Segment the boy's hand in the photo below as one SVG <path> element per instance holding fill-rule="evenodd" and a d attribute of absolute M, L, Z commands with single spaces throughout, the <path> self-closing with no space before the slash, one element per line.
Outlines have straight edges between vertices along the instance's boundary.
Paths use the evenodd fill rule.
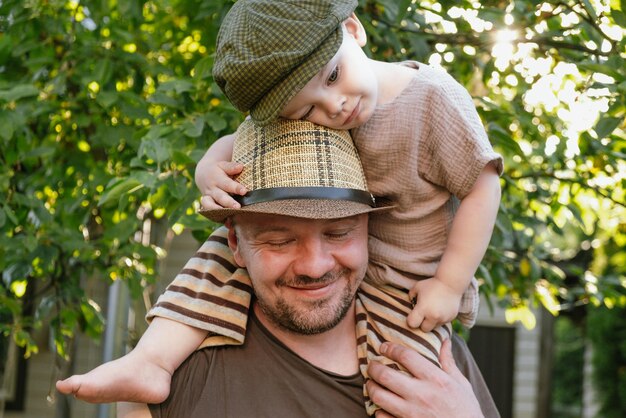
<path fill-rule="evenodd" d="M 247 193 L 246 188 L 232 178 L 241 172 L 243 168 L 242 164 L 234 162 L 222 161 L 216 163 L 212 163 L 207 160 L 201 160 L 196 168 L 195 179 L 198 188 L 202 194 L 201 202 L 203 209 L 235 208 L 239 208 L 240 204 L 233 199 L 229 194 L 244 195 Z"/>
<path fill-rule="evenodd" d="M 412 311 L 407 318 L 408 325 L 413 328 L 420 328 L 425 332 L 429 332 L 438 326 L 452 321 L 457 316 L 462 295 L 451 288 L 441 280 L 435 277 L 418 281 L 410 291 L 409 296 L 416 301 Z"/>

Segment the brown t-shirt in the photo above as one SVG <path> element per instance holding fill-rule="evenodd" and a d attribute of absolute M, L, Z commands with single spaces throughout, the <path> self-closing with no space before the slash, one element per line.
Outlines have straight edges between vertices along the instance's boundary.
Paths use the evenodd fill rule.
<path fill-rule="evenodd" d="M 184 362 L 174 374 L 169 398 L 160 405 L 148 405 L 153 418 L 225 418 L 270 417 L 274 418 L 313 417 L 366 417 L 363 395 L 363 378 L 360 373 L 350 376 L 342 376 L 319 369 L 297 355 L 278 340 L 262 325 L 251 311 L 244 345 L 206 348 L 195 352 Z M 470 382 L 486 418 L 496 418 L 500 416 L 477 366 L 464 341 L 457 334 L 452 335 L 452 351 L 458 367 Z"/>
<path fill-rule="evenodd" d="M 245 342 L 240 346 L 227 346 L 203 349 L 192 354 L 174 374 L 169 398 L 161 405 L 150 405 L 151 415 L 156 418 L 208 418 L 212 417 L 221 418 L 270 417 L 275 418 L 312 417 L 366 417 L 363 395 L 363 378 L 360 373 L 350 376 L 341 376 L 319 369 L 297 355 L 268 332 L 250 310 L 250 317 Z"/>

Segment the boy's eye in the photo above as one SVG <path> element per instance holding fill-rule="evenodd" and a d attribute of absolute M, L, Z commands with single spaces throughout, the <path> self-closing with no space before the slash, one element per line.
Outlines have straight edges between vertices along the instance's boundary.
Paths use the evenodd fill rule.
<path fill-rule="evenodd" d="M 339 67 L 335 67 L 329 75 L 327 82 L 328 85 L 330 85 L 337 81 L 337 80 L 339 76 Z"/>
<path fill-rule="evenodd" d="M 301 120 L 307 120 L 313 112 L 314 108 L 312 105 L 307 111 L 300 119 Z"/>

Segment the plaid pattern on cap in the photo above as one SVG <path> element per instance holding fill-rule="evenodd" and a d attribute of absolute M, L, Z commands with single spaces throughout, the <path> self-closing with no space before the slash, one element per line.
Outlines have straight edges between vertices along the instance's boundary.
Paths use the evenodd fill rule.
<path fill-rule="evenodd" d="M 330 60 L 340 47 L 343 37 L 341 22 L 351 15 L 357 5 L 357 0 L 324 1 L 320 0 L 293 0 L 287 1 L 265 0 L 238 0 L 223 21 L 218 35 L 213 74 L 215 81 L 235 107 L 242 112 L 250 111 L 252 118 L 258 123 L 264 125 L 276 119 L 283 108 Z"/>
<path fill-rule="evenodd" d="M 240 126 L 237 132 L 233 150 L 233 160 L 242 163 L 244 167 L 237 179 L 248 191 L 239 210 L 230 208 L 201 210 L 200 214 L 214 221 L 222 222 L 228 217 L 238 213 L 262 213 L 314 219 L 330 219 L 347 217 L 385 209 L 389 207 L 376 208 L 373 198 L 367 188 L 366 180 L 358 154 L 348 131 L 335 130 L 305 121 L 280 119 L 264 127 L 247 118 Z"/>

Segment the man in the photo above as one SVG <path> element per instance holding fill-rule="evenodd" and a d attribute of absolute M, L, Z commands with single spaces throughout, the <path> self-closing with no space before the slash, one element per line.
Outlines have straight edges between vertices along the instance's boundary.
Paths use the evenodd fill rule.
<path fill-rule="evenodd" d="M 358 330 L 357 299 L 367 266 L 367 227 L 369 213 L 386 209 L 376 207 L 366 187 L 364 175 L 349 135 L 301 121 L 282 121 L 264 128 L 247 121 L 239 130 L 234 153 L 239 155 L 245 167 L 239 179 L 250 190 L 239 209 L 215 209 L 203 213 L 207 218 L 226 223 L 228 230 L 223 237 L 232 251 L 232 259 L 221 262 L 226 270 L 245 269 L 256 295 L 251 306 L 244 345 L 215 347 L 197 351 L 174 374 L 169 398 L 160 405 L 120 405 L 120 417 L 247 417 L 366 416 L 363 401 L 362 357 L 357 356 L 359 342 L 363 337 Z M 374 361 L 369 363 L 367 389 L 370 399 L 380 407 L 379 416 L 498 416 L 474 363 L 469 363 L 470 378 L 476 381 L 482 403 L 480 407 L 470 384 L 457 369 L 450 353 L 450 343 L 446 341 L 440 359 L 442 370 L 414 351 L 395 345 L 381 344 L 381 354 L 402 366 L 408 374 Z M 461 355 L 468 357 L 467 347 L 456 346 Z"/>

